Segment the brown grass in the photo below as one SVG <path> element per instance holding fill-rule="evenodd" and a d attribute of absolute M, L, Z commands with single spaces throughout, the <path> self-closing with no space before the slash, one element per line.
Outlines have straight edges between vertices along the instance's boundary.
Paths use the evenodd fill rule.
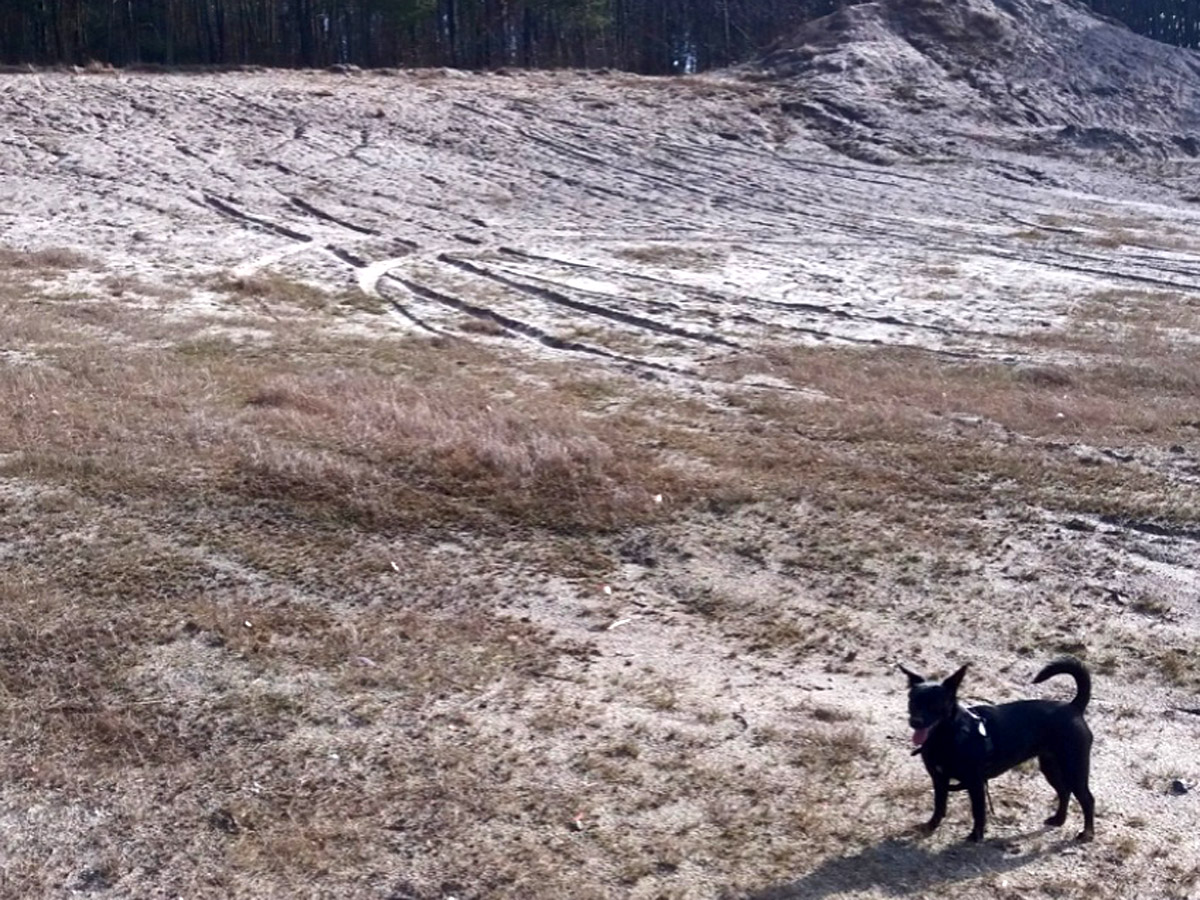
<path fill-rule="evenodd" d="M 194 343 L 184 355 L 147 351 L 117 359 L 95 354 L 74 354 L 57 370 L 8 369 L 0 373 L 0 389 L 16 425 L 0 443 L 0 452 L 21 453 L 7 465 L 9 473 L 55 480 L 72 487 L 137 495 L 157 492 L 173 481 L 182 491 L 214 491 L 300 510 L 308 517 L 378 528 L 420 524 L 502 521 L 557 528 L 606 528 L 654 514 L 651 497 L 671 475 L 648 454 L 616 449 L 621 440 L 603 423 L 581 417 L 559 403 L 553 390 L 525 390 L 517 398 L 500 375 L 485 390 L 479 390 L 480 369 L 498 365 L 476 349 L 457 360 L 431 361 L 443 351 L 415 343 L 397 360 L 369 359 L 384 372 L 328 370 L 301 374 L 290 359 L 239 359 L 230 345 L 213 345 L 202 354 Z M 437 384 L 411 384 L 385 373 L 397 369 L 447 373 Z M 474 370 L 452 365 L 468 359 Z"/>
<path fill-rule="evenodd" d="M 718 764 L 697 766 L 669 720 L 693 716 L 681 679 L 649 672 L 611 686 L 623 702 L 663 721 L 645 731 L 581 743 L 597 713 L 581 715 L 574 695 L 524 706 L 521 699 L 571 653 L 533 625 L 493 614 L 508 585 L 434 553 L 438 541 L 464 533 L 491 534 L 511 549 L 515 535 L 551 532 L 580 570 L 612 564 L 585 538 L 664 515 L 651 496 L 665 492 L 676 510 L 712 479 L 663 462 L 650 430 L 594 414 L 613 401 L 612 391 L 557 389 L 524 380 L 508 359 L 457 342 L 341 342 L 276 323 L 271 344 L 249 346 L 184 328 L 169 347 L 110 345 L 80 335 L 70 351 L 46 344 L 41 367 L 0 367 L 0 396 L 12 423 L 0 440 L 4 483 L 23 494 L 2 513 L 24 540 L 0 579 L 0 690 L 6 698 L 4 772 L 9 790 L 67 816 L 67 796 L 131 823 L 121 834 L 90 839 L 88 860 L 10 867 L 7 877 L 29 896 L 67 884 L 86 889 L 130 883 L 145 855 L 162 859 L 162 884 L 183 895 L 303 896 L 312 882 L 343 885 L 345 897 L 452 888 L 467 897 L 589 896 L 614 877 L 624 888 L 669 875 L 696 853 L 743 854 L 779 866 L 783 848 L 754 835 L 794 827 L 810 787 L 783 768 L 728 773 Z M 856 767 L 859 737 L 840 725 L 808 739 L 840 767 Z M 678 833 L 652 818 L 665 803 L 699 810 L 694 829 Z M 128 333 L 172 334 L 121 309 L 112 321 Z M 647 818 L 635 835 L 602 811 L 626 806 Z M 55 840 L 87 844 L 89 832 L 64 817 Z M 415 853 L 427 873 L 396 880 L 401 857 Z M 732 790 L 736 805 L 706 806 Z"/>
<path fill-rule="evenodd" d="M 10 248 L 0 247 L 0 270 L 5 270 L 9 273 L 30 274 L 54 274 L 77 269 L 88 269 L 96 267 L 95 261 L 84 253 L 70 248 L 44 248 L 39 250 L 23 251 Z"/>
<path fill-rule="evenodd" d="M 668 266 L 673 268 L 688 269 L 708 268 L 720 263 L 720 255 L 716 253 L 692 248 L 681 247 L 673 242 L 621 248 L 613 252 L 619 258 L 648 265 Z"/>
<path fill-rule="evenodd" d="M 8 789 L 44 798 L 50 811 L 78 802 L 105 808 L 131 822 L 120 838 L 75 833 L 67 820 L 56 840 L 87 840 L 99 860 L 79 859 L 75 871 L 18 864 L 5 873 L 16 890 L 38 893 L 54 884 L 97 882 L 79 873 L 102 870 L 109 884 L 131 875 L 146 852 L 163 858 L 164 878 L 182 877 L 177 891 L 209 884 L 226 895 L 260 895 L 251 885 L 272 884 L 297 897 L 309 878 L 353 878 L 388 850 L 391 835 L 436 835 L 462 846 L 486 807 L 483 797 L 505 789 L 497 740 L 472 723 L 480 695 L 503 697 L 555 663 L 548 637 L 529 625 L 459 604 L 342 603 L 335 594 L 300 600 L 314 589 L 280 579 L 267 596 L 255 597 L 255 570 L 223 571 L 189 549 L 194 538 L 181 523 L 166 541 L 113 518 L 113 510 L 85 502 L 42 501 L 25 563 L 8 565 L 0 578 L 0 681 L 7 748 L 0 760 Z M 146 796 L 145 785 L 164 786 L 169 802 Z M 529 783 L 517 793 L 527 801 L 547 791 Z M 108 527 L 90 534 L 85 528 L 99 513 Z M 74 524 L 74 541 L 57 540 Z M 119 801 L 109 793 L 123 783 Z"/>
<path fill-rule="evenodd" d="M 1171 684 L 1191 689 L 1200 686 L 1200 661 L 1197 657 L 1197 646 L 1186 647 L 1178 646 L 1161 650 L 1153 655 L 1152 661 L 1166 681 Z"/>
<path fill-rule="evenodd" d="M 1152 359 L 1139 355 L 1130 361 L 1077 365 L 1026 365 L 946 361 L 929 354 L 899 350 L 885 351 L 769 350 L 761 360 L 751 362 L 799 387 L 817 391 L 831 398 L 829 403 L 814 404 L 813 423 L 837 430 L 832 435 L 862 439 L 874 432 L 929 431 L 932 418 L 976 417 L 1020 436 L 1068 440 L 1172 440 L 1188 427 L 1182 422 L 1200 407 L 1190 401 L 1200 383 L 1195 364 L 1196 354 L 1188 348 L 1162 347 Z"/>
<path fill-rule="evenodd" d="M 329 292 L 313 285 L 270 271 L 242 276 L 229 274 L 217 277 L 213 282 L 213 288 L 235 299 L 244 302 L 248 301 L 260 304 L 290 307 L 308 311 L 317 311 L 325 309 L 330 305 L 331 297 Z"/>
<path fill-rule="evenodd" d="M 1096 215 L 1089 217 L 1087 224 L 1094 229 L 1089 241 L 1100 247 L 1111 248 L 1130 246 L 1159 250 L 1195 252 L 1200 246 L 1192 236 L 1177 227 L 1158 221 L 1108 215 Z"/>
<path fill-rule="evenodd" d="M 0 364 L 0 519 L 9 535 L 0 580 L 0 689 L 7 747 L 0 759 L 9 809 L 29 809 L 21 839 L 70 853 L 13 858 L 4 883 L 24 896 L 147 885 L 180 896 L 527 897 L 694 896 L 697 887 L 780 884 L 860 851 L 874 808 L 830 801 L 830 791 L 876 781 L 899 816 L 924 808 L 926 795 L 885 776 L 878 728 L 842 707 L 805 700 L 773 720 L 748 707 L 739 728 L 724 694 L 706 695 L 691 670 L 618 653 L 589 627 L 630 615 L 621 590 L 579 613 L 572 608 L 633 556 L 676 561 L 685 551 L 654 540 L 682 522 L 724 523 L 730 535 L 720 563 L 754 574 L 747 584 L 700 577 L 660 596 L 619 634 L 694 634 L 770 678 L 858 675 L 879 664 L 865 606 L 900 586 L 931 588 L 913 616 L 929 623 L 953 611 L 942 585 L 969 582 L 947 542 L 974 556 L 980 499 L 1018 519 L 1030 506 L 1194 522 L 1198 498 L 1148 468 L 1079 462 L 1075 446 L 1159 453 L 1191 436 L 1200 411 L 1190 352 L 1151 334 L 1129 358 L 1026 366 L 952 362 L 916 352 L 773 348 L 714 363 L 706 373 L 729 384 L 748 371 L 770 372 L 803 392 L 726 387 L 716 396 L 688 396 L 612 372 L 600 379 L 451 340 L 333 338 L 292 283 L 252 280 L 223 290 L 298 314 L 173 321 L 111 301 L 128 293 L 153 296 L 136 283 L 98 281 L 100 295 L 32 307 L 42 288 L 17 278 L 0 304 L 12 341 L 36 353 L 37 364 Z M 1013 647 L 1094 649 L 1097 664 L 1115 649 L 1062 609 L 1062 631 L 1014 624 Z M 1152 670 L 1164 684 L 1195 686 L 1194 649 L 1182 644 L 1136 660 L 1121 649 L 1121 675 Z M 584 620 L 584 637 L 568 641 L 514 612 L 525 605 Z M 757 589 L 755 578 L 771 571 L 795 582 L 799 599 Z M 890 859 L 866 849 L 869 886 L 888 885 Z M 783 510 L 773 530 L 755 531 L 746 510 Z M 1168 619 L 1172 606 L 1145 597 L 1131 611 Z M 230 330 L 241 324 L 265 335 L 249 343 Z"/>
<path fill-rule="evenodd" d="M 806 496 L 855 508 L 887 496 L 893 502 L 934 500 L 940 503 L 977 502 L 982 490 L 996 503 L 1025 502 L 1062 510 L 1194 521 L 1200 511 L 1200 496 L 1186 488 L 1165 495 L 1153 477 L 1131 466 L 1081 465 L 1072 445 L 1164 450 L 1191 439 L 1200 416 L 1200 376 L 1188 349 L 1164 350 L 1152 359 L 1069 366 L 1027 366 L 946 361 L 922 352 L 803 349 L 774 349 L 759 356 L 723 363 L 722 374 L 735 379 L 750 370 L 769 372 L 814 395 L 738 394 L 729 397 L 751 416 L 740 436 L 722 435 L 723 450 L 751 464 L 757 477 L 779 491 L 803 485 Z"/>
<path fill-rule="evenodd" d="M 255 431 L 279 436 L 275 445 L 252 449 L 238 462 L 237 475 L 250 495 L 285 496 L 343 506 L 350 515 L 375 523 L 412 519 L 414 502 L 426 510 L 416 513 L 429 523 L 448 516 L 458 520 L 499 515 L 510 520 L 545 525 L 610 527 L 626 517 L 649 513 L 653 465 L 643 463 L 642 471 L 620 459 L 601 429 L 544 398 L 527 403 L 449 385 L 417 390 L 396 385 L 393 380 L 363 376 L 276 378 L 247 398 Z"/>

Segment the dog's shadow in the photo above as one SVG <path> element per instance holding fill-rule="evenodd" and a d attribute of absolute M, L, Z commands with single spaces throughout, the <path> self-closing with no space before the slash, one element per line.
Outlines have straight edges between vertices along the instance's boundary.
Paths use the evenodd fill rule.
<path fill-rule="evenodd" d="M 854 855 L 827 859 L 811 872 L 793 881 L 744 894 L 744 900 L 813 900 L 874 889 L 888 896 L 901 897 L 951 883 L 1018 868 L 1072 844 L 1070 840 L 1056 841 L 1025 851 L 1016 848 L 1015 841 L 1024 842 L 1047 833 L 1050 829 L 1039 829 L 1002 841 L 987 841 L 980 845 L 960 843 L 934 850 L 927 849 L 922 839 L 910 834 L 886 839 Z"/>

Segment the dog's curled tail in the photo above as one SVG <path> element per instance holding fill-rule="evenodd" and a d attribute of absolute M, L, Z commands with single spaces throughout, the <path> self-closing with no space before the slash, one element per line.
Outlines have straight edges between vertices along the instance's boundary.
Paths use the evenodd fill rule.
<path fill-rule="evenodd" d="M 1076 680 L 1077 693 L 1070 704 L 1081 713 L 1085 710 L 1091 698 L 1091 675 L 1081 662 L 1073 657 L 1063 657 L 1052 662 L 1042 669 L 1034 679 L 1034 683 L 1040 683 L 1056 675 L 1063 674 L 1069 674 Z"/>

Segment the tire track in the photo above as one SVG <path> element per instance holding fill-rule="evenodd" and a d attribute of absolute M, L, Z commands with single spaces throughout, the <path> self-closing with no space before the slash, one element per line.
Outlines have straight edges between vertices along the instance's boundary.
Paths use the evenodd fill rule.
<path fill-rule="evenodd" d="M 561 306 L 645 330 L 707 344 L 742 349 L 740 344 L 716 335 L 704 334 L 644 317 L 611 309 L 600 305 L 574 299 L 561 292 L 512 278 L 444 253 L 437 256 L 438 260 L 456 268 Z"/>
<path fill-rule="evenodd" d="M 551 349 L 583 354 L 635 367 L 695 378 L 694 374 L 663 364 L 621 355 L 597 346 L 559 338 L 533 325 L 451 295 L 440 292 L 394 273 L 390 273 L 385 277 L 398 283 L 415 296 L 443 305 L 483 321 L 489 321 L 510 331 L 527 337 Z"/>
<path fill-rule="evenodd" d="M 203 204 L 215 210 L 226 217 L 235 220 L 248 227 L 253 227 L 275 235 L 306 243 L 310 243 L 314 241 L 313 237 L 283 225 L 278 224 L 269 220 L 243 212 L 230 202 L 210 194 L 202 193 Z"/>
<path fill-rule="evenodd" d="M 336 258 L 356 269 L 362 269 L 368 266 L 367 261 L 346 249 L 333 244 L 325 244 L 324 249 Z"/>
<path fill-rule="evenodd" d="M 552 137 L 537 133 L 528 128 L 519 128 L 518 132 L 521 137 L 531 142 L 552 150 L 558 155 L 581 162 L 585 162 L 628 177 L 697 196 L 706 196 L 710 193 L 706 189 L 686 184 L 676 179 L 668 178 L 597 156 L 585 150 L 572 146 L 566 142 Z M 622 159 L 630 158 L 629 154 L 623 154 Z"/>
<path fill-rule="evenodd" d="M 318 219 L 364 235 L 378 236 L 382 233 L 376 229 L 359 225 L 342 219 L 322 210 L 299 197 L 289 196 L 287 201 L 298 209 Z"/>
<path fill-rule="evenodd" d="M 376 289 L 372 296 L 377 297 L 389 303 L 397 313 L 422 330 L 438 336 L 448 336 L 447 332 L 432 325 L 413 312 L 404 304 L 394 297 L 386 295 Z M 410 289 L 410 293 L 419 296 L 420 295 Z"/>
<path fill-rule="evenodd" d="M 598 272 L 610 277 L 641 281 L 685 291 L 704 300 L 715 301 L 723 305 L 739 307 L 748 302 L 758 305 L 793 312 L 805 312 L 851 322 L 858 322 L 927 331 L 942 334 L 968 334 L 980 337 L 996 337 L 993 333 L 954 329 L 930 323 L 920 323 L 888 314 L 877 316 L 859 313 L 853 313 L 820 304 L 774 300 L 746 295 L 730 295 L 713 289 L 690 285 L 684 286 L 651 276 L 529 253 L 509 247 L 500 247 L 499 253 L 525 259 L 547 262 L 567 268 L 577 268 L 593 272 Z"/>

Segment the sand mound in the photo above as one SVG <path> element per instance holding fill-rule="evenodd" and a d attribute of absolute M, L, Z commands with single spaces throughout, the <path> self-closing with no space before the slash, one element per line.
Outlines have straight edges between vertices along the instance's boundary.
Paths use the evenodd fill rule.
<path fill-rule="evenodd" d="M 902 150 L 949 149 L 963 137 L 1117 152 L 1142 158 L 1159 159 L 1200 155 L 1200 54 L 1145 38 L 1068 0 L 877 0 L 852 6 L 804 25 L 754 65 L 765 76 L 790 81 L 798 91 L 791 111 L 804 115 L 842 142 L 866 142 Z"/>

